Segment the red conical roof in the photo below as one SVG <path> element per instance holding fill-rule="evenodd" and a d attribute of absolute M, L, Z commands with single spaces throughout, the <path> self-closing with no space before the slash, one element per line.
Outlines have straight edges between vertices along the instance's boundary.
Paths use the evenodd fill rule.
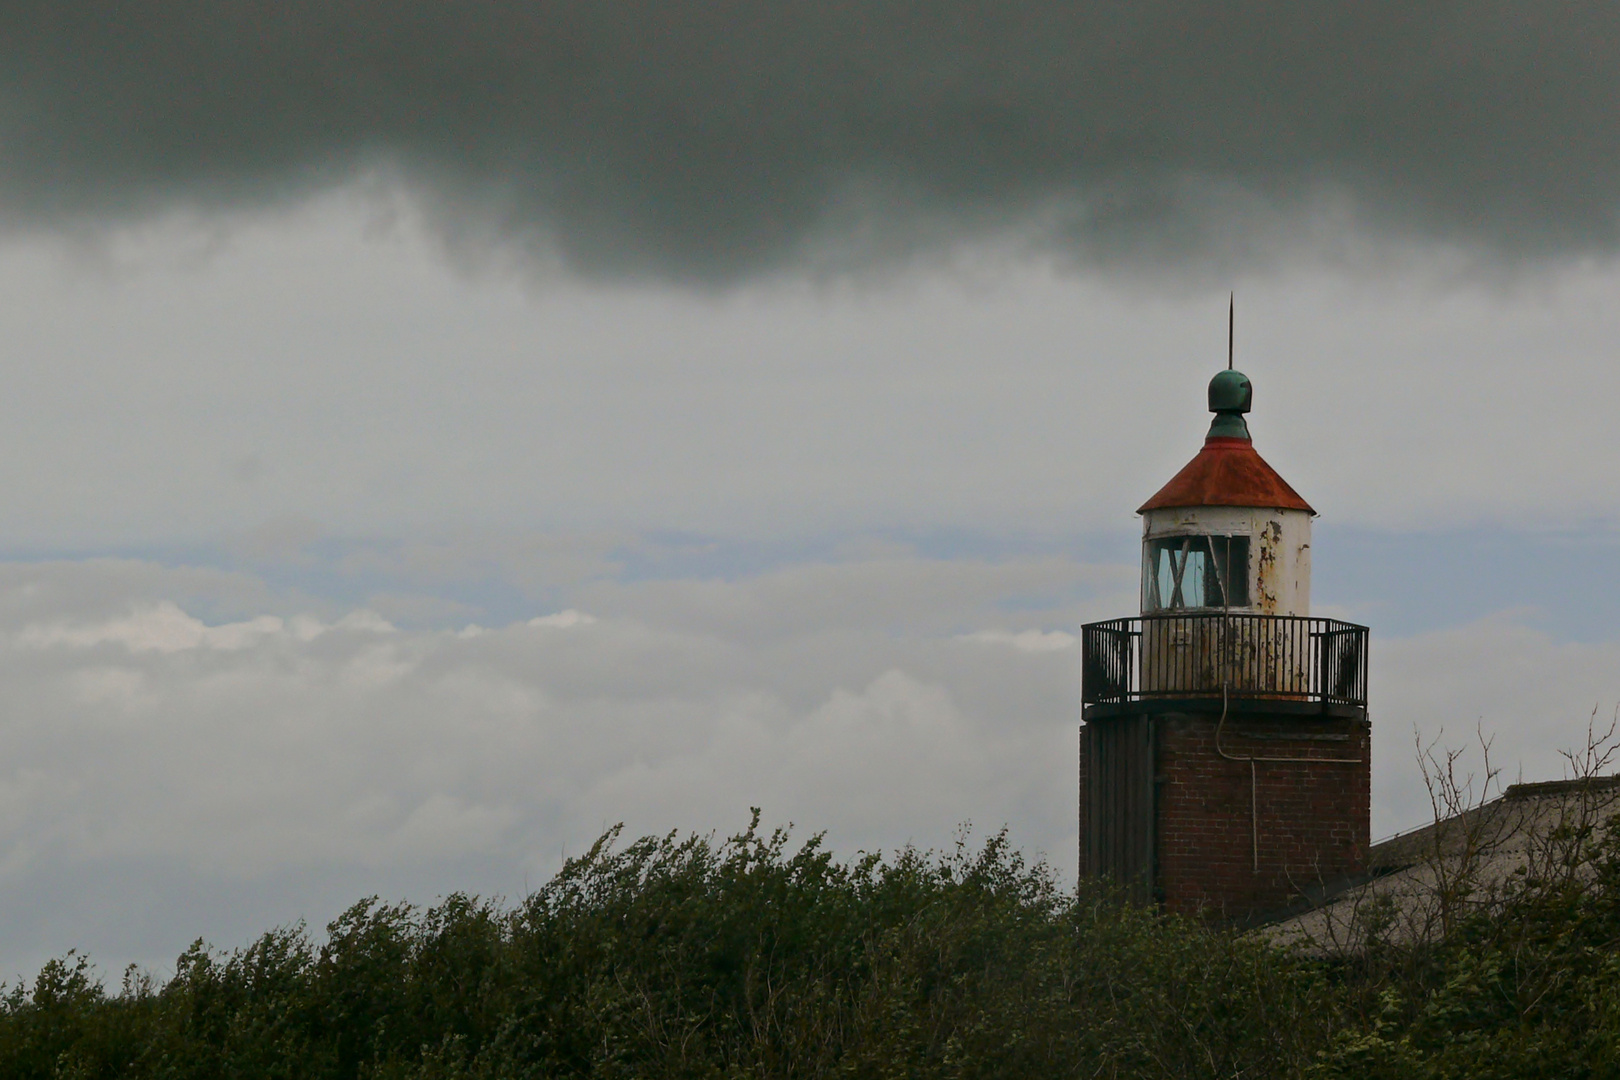
<path fill-rule="evenodd" d="M 1138 513 L 1165 508 L 1217 506 L 1304 510 L 1314 515 L 1315 511 L 1254 449 L 1251 441 L 1245 438 L 1210 436 L 1201 451 L 1149 500 L 1139 508 Z"/>

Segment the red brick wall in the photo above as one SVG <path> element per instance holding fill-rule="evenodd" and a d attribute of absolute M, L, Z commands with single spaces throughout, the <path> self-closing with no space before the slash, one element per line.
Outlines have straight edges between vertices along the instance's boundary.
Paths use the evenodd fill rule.
<path fill-rule="evenodd" d="M 1221 748 L 1234 757 L 1311 757 L 1312 762 L 1257 762 L 1251 763 L 1224 759 L 1216 750 L 1217 715 L 1178 715 L 1157 718 L 1157 890 L 1167 911 L 1240 919 L 1285 907 L 1307 887 L 1365 870 L 1370 828 L 1370 729 L 1367 720 L 1328 720 L 1242 714 L 1229 717 L 1221 736 Z M 1344 740 L 1298 738 L 1299 734 L 1349 736 Z M 1331 762 L 1327 759 L 1357 759 L 1352 763 Z"/>

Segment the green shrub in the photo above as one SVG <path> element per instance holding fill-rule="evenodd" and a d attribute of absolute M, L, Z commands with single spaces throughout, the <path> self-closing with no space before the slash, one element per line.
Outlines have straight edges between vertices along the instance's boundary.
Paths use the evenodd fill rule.
<path fill-rule="evenodd" d="M 728 840 L 669 835 L 620 845 L 616 829 L 515 909 L 457 894 L 429 911 L 365 899 L 334 921 L 318 944 L 301 926 L 275 930 L 229 955 L 193 944 L 164 984 L 129 973 L 117 993 L 103 988 L 84 959 L 72 953 L 0 998 L 0 1077 L 435 1079 L 439 1078 L 1042 1077 L 1568 1077 L 1620 1075 L 1620 866 L 1613 837 L 1591 847 L 1590 870 L 1554 888 L 1528 884 L 1420 955 L 1391 965 L 1374 958 L 1331 966 L 1210 926 L 1134 907 L 1099 886 L 1062 892 L 1044 864 L 1029 865 L 998 835 L 976 849 L 835 860 L 816 839 L 791 847 L 787 833 L 760 834 L 756 825 Z"/>

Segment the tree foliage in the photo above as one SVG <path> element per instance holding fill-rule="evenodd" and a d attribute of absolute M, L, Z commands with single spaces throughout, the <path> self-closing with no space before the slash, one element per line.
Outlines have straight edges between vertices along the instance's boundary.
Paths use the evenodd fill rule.
<path fill-rule="evenodd" d="M 70 953 L 0 999 L 0 1075 L 17 1078 L 374 1078 L 380 1080 L 546 1077 L 660 1078 L 821 1077 L 1388 1077 L 1605 1076 L 1620 1069 L 1620 862 L 1612 835 L 1585 844 L 1592 871 L 1566 878 L 1556 890 L 1525 882 L 1518 895 L 1464 923 L 1420 958 L 1329 963 L 1222 929 L 1134 907 L 1101 889 L 1059 890 L 1045 865 L 1026 863 L 1001 835 L 976 848 L 835 860 L 817 839 L 795 845 L 784 831 L 762 834 L 755 825 L 731 839 L 669 835 L 623 843 L 616 829 L 516 908 L 457 894 L 430 909 L 361 900 L 316 938 L 300 926 L 278 929 L 229 954 L 194 943 L 166 982 L 129 972 L 116 991 L 103 986 L 86 960 Z"/>

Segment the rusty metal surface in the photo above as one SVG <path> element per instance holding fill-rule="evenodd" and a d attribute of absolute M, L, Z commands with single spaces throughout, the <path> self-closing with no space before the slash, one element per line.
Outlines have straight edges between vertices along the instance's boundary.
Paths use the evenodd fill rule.
<path fill-rule="evenodd" d="M 1207 506 L 1251 507 L 1302 510 L 1314 514 L 1314 510 L 1253 448 L 1252 442 L 1243 438 L 1209 437 L 1199 453 L 1136 512 L 1141 513 L 1156 509 Z"/>

